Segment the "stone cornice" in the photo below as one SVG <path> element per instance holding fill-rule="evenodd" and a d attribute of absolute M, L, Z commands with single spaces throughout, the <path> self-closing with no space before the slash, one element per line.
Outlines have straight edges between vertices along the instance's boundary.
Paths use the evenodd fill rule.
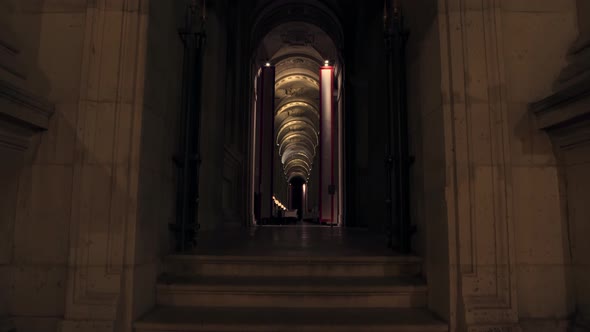
<path fill-rule="evenodd" d="M 580 123 L 590 119 L 590 71 L 579 76 L 577 82 L 541 100 L 531 104 L 530 108 L 536 116 L 538 121 L 538 128 L 549 131 L 560 128 L 569 127 L 579 127 Z"/>
<path fill-rule="evenodd" d="M 0 122 L 3 118 L 35 130 L 46 130 L 49 124 L 49 120 L 54 111 L 54 106 L 46 100 L 35 95 L 6 81 L 0 79 Z"/>

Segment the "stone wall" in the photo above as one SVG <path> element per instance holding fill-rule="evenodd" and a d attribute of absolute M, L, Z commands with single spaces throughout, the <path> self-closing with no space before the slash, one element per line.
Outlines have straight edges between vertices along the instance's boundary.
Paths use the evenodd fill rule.
<path fill-rule="evenodd" d="M 167 224 L 174 219 L 174 170 L 171 158 L 177 148 L 176 143 L 180 95 L 181 45 L 176 29 L 184 10 L 182 2 L 138 1 L 132 0 L 84 2 L 28 0 L 2 2 L 9 10 L 2 14 L 2 47 L 11 36 L 18 42 L 18 49 L 7 48 L 16 60 L 7 62 L 3 52 L 2 63 L 2 97 L 9 91 L 20 98 L 31 93 L 20 105 L 52 110 L 32 94 L 42 95 L 54 104 L 55 114 L 45 126 L 38 118 L 18 117 L 31 132 L 46 128 L 45 133 L 34 135 L 32 140 L 13 141 L 24 153 L 0 151 L 3 162 L 2 195 L 15 199 L 4 200 L 1 209 L 3 236 L 1 275 L 4 283 L 0 316 L 11 316 L 17 331 L 99 331 L 130 330 L 130 323 L 154 304 L 154 287 L 160 258 L 169 251 Z M 1 122 L 0 128 L 20 135 L 21 128 Z M 12 109 L 2 100 L 2 118 Z M 17 87 L 7 90 L 5 81 Z"/>
<path fill-rule="evenodd" d="M 590 260 L 587 253 L 590 249 L 587 239 L 590 234 L 588 200 L 590 193 L 590 143 L 590 25 L 587 20 L 590 10 L 590 3 L 582 0 L 576 1 L 578 34 L 567 54 L 567 63 L 561 71 L 559 76 L 554 79 L 553 90 L 537 102 L 531 104 L 532 115 L 536 118 L 536 126 L 548 134 L 556 152 L 560 173 L 562 195 L 567 203 L 563 209 L 565 217 L 562 224 L 565 233 L 564 248 L 568 263 L 566 273 L 568 279 L 567 298 L 569 306 L 570 331 L 587 331 L 590 327 Z"/>
<path fill-rule="evenodd" d="M 536 128 L 534 116 L 528 109 L 528 104 L 550 94 L 553 84 L 566 62 L 567 51 L 577 34 L 575 22 L 575 1 L 519 1 L 502 3 L 502 36 L 506 88 L 508 136 L 510 149 L 514 233 L 515 265 L 519 320 L 524 331 L 565 331 L 565 322 L 573 310 L 571 298 L 570 259 L 565 214 L 566 199 L 561 188 L 558 165 L 548 136 Z"/>
<path fill-rule="evenodd" d="M 182 52 L 176 29 L 183 16 L 182 2 L 136 0 L 92 1 L 12 0 L 1 3 L 0 68 L 0 160 L 1 187 L 0 214 L 0 279 L 6 286 L 0 292 L 0 317 L 12 316 L 19 331 L 129 331 L 132 321 L 154 304 L 155 283 L 161 257 L 170 251 L 167 224 L 174 220 L 175 175 L 171 157 L 177 147 Z M 589 316 L 587 241 L 588 154 L 587 144 L 568 150 L 553 141 L 559 156 L 557 160 L 547 135 L 539 131 L 527 104 L 551 94 L 566 63 L 567 51 L 576 36 L 574 1 L 424 0 L 405 3 L 409 31 L 408 68 L 411 149 L 416 161 L 412 169 L 412 214 L 419 231 L 414 243 L 416 252 L 424 256 L 430 309 L 451 323 L 451 331 L 565 331 L 569 315 Z M 236 53 L 245 57 L 241 42 L 232 43 L 231 15 L 227 14 L 228 2 L 218 0 L 209 11 L 203 78 L 207 93 L 203 94 L 202 168 L 200 220 L 205 230 L 219 227 L 222 221 L 238 223 L 247 201 L 235 194 L 244 182 L 245 130 L 238 130 L 250 105 L 237 105 L 228 99 L 246 101 L 248 92 L 228 85 L 228 77 L 239 78 L 249 66 L 233 58 Z M 384 216 L 384 127 L 384 49 L 379 17 L 381 6 L 377 2 L 364 5 L 349 18 L 357 24 L 345 32 L 350 47 L 346 49 L 347 99 L 353 150 L 350 174 L 355 187 L 353 222 L 380 230 Z M 544 124 L 553 137 L 563 138 L 570 128 L 552 132 L 553 124 Z M 20 116 L 27 109 L 39 110 L 40 118 Z M 365 50 L 371 48 L 376 57 L 368 61 Z M 29 103 L 15 105 L 16 94 Z"/>
<path fill-rule="evenodd" d="M 385 180 L 386 172 L 385 162 L 387 153 L 386 147 L 387 141 L 386 127 L 387 123 L 387 90 L 386 81 L 387 77 L 385 43 L 383 32 L 383 4 L 375 2 L 364 2 L 342 19 L 347 24 L 343 24 L 345 42 L 343 65 L 345 78 L 344 115 L 345 124 L 346 188 L 347 203 L 344 207 L 347 226 L 368 227 L 373 231 L 383 233 L 385 224 L 387 184 Z M 382 242 L 387 243 L 385 234 Z"/>
<path fill-rule="evenodd" d="M 1 124 L 2 130 L 18 134 L 23 123 L 30 123 L 26 116 L 26 110 L 39 111 L 38 95 L 50 101 L 55 112 L 51 119 L 44 126 L 47 131 L 25 140 L 20 152 L 4 144 L 0 156 L 3 171 L 1 184 L 3 201 L 0 211 L 3 227 L 7 221 L 8 228 L 2 230 L 2 275 L 3 283 L 2 306 L 6 305 L 5 313 L 13 317 L 15 327 L 20 331 L 55 331 L 64 311 L 71 216 L 70 202 L 73 196 L 73 182 L 76 159 L 77 118 L 79 86 L 86 8 L 84 4 L 44 1 L 3 1 L 2 32 L 0 39 L 2 58 L 0 78 L 2 83 L 2 113 L 9 112 L 15 106 L 14 118 L 19 119 L 11 125 Z"/>
<path fill-rule="evenodd" d="M 571 285 L 567 273 L 568 258 L 566 233 L 564 229 L 563 199 L 556 162 L 549 140 L 535 128 L 527 104 L 549 92 L 565 60 L 565 53 L 575 34 L 573 1 L 556 3 L 548 1 L 492 1 L 447 0 L 430 3 L 426 1 L 406 3 L 408 22 L 411 33 L 408 49 L 412 150 L 416 158 L 413 180 L 414 220 L 425 233 L 419 233 L 415 244 L 417 252 L 425 253 L 431 309 L 449 320 L 452 330 L 487 331 L 492 328 L 507 330 L 525 328 L 534 320 L 534 328 L 563 328 L 565 320 L 572 310 L 570 297 Z"/>
<path fill-rule="evenodd" d="M 170 253 L 173 247 L 172 235 L 168 227 L 169 223 L 175 223 L 176 215 L 176 180 L 177 170 L 172 158 L 179 150 L 179 134 L 183 125 L 181 117 L 183 54 L 182 42 L 177 31 L 182 27 L 185 15 L 185 1 L 149 1 L 147 21 L 147 42 L 144 56 L 143 97 L 141 123 L 141 140 L 139 150 L 139 170 L 137 223 L 135 227 L 135 249 L 132 291 L 133 297 L 132 320 L 144 313 L 155 305 L 155 283 L 160 271 L 160 263 L 163 256 Z M 142 88 L 140 83 L 136 88 Z"/>
<path fill-rule="evenodd" d="M 226 1 L 219 1 L 208 9 L 207 27 L 207 40 L 204 51 L 203 90 L 203 103 L 201 145 L 202 162 L 200 180 L 200 196 L 199 219 L 203 230 L 211 230 L 221 226 L 224 219 L 223 203 L 224 163 L 225 131 L 224 112 L 228 98 L 225 97 L 227 52 L 227 32 L 228 22 L 223 10 Z"/>
<path fill-rule="evenodd" d="M 443 121 L 443 108 L 441 90 L 441 61 L 439 22 L 435 1 L 425 0 L 406 3 L 404 10 L 409 36 L 407 48 L 407 69 L 410 154 L 416 159 L 411 169 L 411 216 L 418 229 L 413 240 L 414 250 L 425 258 L 425 266 L 424 273 L 429 285 L 429 307 L 440 316 L 446 319 L 451 319 L 449 298 L 450 294 L 447 220 L 445 208 L 445 167 L 444 152 L 445 134 L 441 125 Z"/>

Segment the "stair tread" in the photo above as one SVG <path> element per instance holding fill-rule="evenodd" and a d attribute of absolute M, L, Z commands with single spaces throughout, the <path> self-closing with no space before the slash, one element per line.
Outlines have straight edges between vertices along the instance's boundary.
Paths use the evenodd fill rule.
<path fill-rule="evenodd" d="M 347 308 L 343 309 L 323 308 L 222 308 L 183 307 L 158 307 L 134 324 L 136 328 L 158 330 L 174 329 L 174 331 L 221 330 L 230 330 L 221 327 L 239 327 L 239 331 L 274 331 L 278 328 L 286 331 L 285 327 L 303 327 L 330 328 L 340 331 L 352 331 L 356 330 L 369 331 L 371 327 L 403 327 L 403 331 L 425 331 L 425 327 L 430 331 L 448 331 L 446 324 L 436 318 L 425 309 L 417 308 Z M 396 329 L 387 329 L 392 332 Z"/>
<path fill-rule="evenodd" d="M 314 291 L 325 291 L 349 293 L 353 292 L 374 291 L 384 292 L 417 291 L 426 291 L 427 287 L 423 279 L 415 277 L 334 277 L 327 278 L 311 277 L 243 277 L 212 276 L 208 277 L 194 276 L 165 276 L 160 281 L 157 287 L 165 289 L 176 289 L 222 291 L 242 291 L 279 290 L 284 292 L 305 290 Z"/>
<path fill-rule="evenodd" d="M 422 258 L 417 256 L 405 255 L 377 256 L 357 256 L 351 255 L 347 256 L 329 255 L 300 255 L 278 256 L 260 255 L 254 256 L 245 254 L 243 255 L 213 255 L 191 254 L 189 255 L 169 255 L 166 260 L 178 260 L 202 262 L 223 264 L 228 262 L 235 263 L 243 263 L 260 262 L 281 264 L 291 264 L 294 262 L 299 262 L 308 264 L 315 263 L 321 263 L 325 264 L 336 263 L 365 264 L 384 263 L 422 263 Z"/>

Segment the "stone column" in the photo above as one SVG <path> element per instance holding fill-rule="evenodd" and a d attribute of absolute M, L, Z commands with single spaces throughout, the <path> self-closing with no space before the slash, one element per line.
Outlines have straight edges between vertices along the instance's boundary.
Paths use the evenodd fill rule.
<path fill-rule="evenodd" d="M 143 118 L 144 96 L 144 78 L 146 62 L 148 2 L 138 0 L 88 1 L 82 60 L 82 69 L 76 126 L 76 144 L 72 187 L 73 191 L 70 204 L 71 214 L 68 272 L 65 314 L 61 326 L 61 331 L 105 331 L 124 330 L 123 326 L 129 327 L 134 314 L 131 309 L 134 282 L 136 225 L 138 218 L 138 187 L 140 167 L 140 147 Z"/>
<path fill-rule="evenodd" d="M 337 212 L 335 202 L 335 186 L 336 184 L 334 163 L 335 151 L 336 148 L 334 138 L 334 99 L 333 95 L 334 75 L 334 67 L 330 66 L 324 66 L 320 68 L 320 136 L 319 159 L 320 175 L 319 188 L 320 192 L 319 199 L 319 214 L 320 222 L 325 222 L 331 224 L 337 223 Z"/>
<path fill-rule="evenodd" d="M 255 158 L 257 174 L 255 186 L 255 191 L 258 197 L 258 206 L 254 208 L 258 212 L 257 219 L 258 221 L 270 219 L 273 213 L 273 190 L 275 138 L 274 127 L 274 96 L 275 74 L 275 67 L 268 65 L 261 68 L 257 81 L 258 86 L 256 106 L 257 104 L 256 117 L 257 120 L 255 137 L 256 137 Z"/>

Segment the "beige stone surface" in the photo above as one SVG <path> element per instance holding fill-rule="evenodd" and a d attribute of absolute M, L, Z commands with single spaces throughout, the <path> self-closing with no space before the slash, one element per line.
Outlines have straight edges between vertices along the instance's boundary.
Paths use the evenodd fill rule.
<path fill-rule="evenodd" d="M 412 218 L 419 230 L 416 235 L 414 245 L 416 252 L 423 254 L 425 258 L 425 269 L 424 273 L 429 285 L 429 308 L 445 319 L 453 320 L 451 304 L 448 300 L 451 293 L 449 259 L 446 249 L 448 245 L 448 231 L 444 199 L 445 174 L 444 145 L 444 132 L 441 126 L 442 116 L 441 71 L 439 23 L 437 15 L 426 15 L 419 9 L 434 5 L 434 1 L 422 1 L 411 4 L 407 12 L 408 26 L 413 31 L 408 46 L 408 66 L 407 70 L 409 89 L 413 92 L 408 95 L 409 121 L 411 152 L 416 161 L 412 168 L 413 178 L 411 182 L 412 208 Z"/>
<path fill-rule="evenodd" d="M 441 261 L 439 272 L 449 276 L 450 285 L 459 277 L 462 281 L 459 289 L 449 288 L 451 330 L 463 321 L 476 330 L 490 328 L 492 322 L 513 327 L 520 317 L 565 317 L 572 311 L 570 278 L 568 270 L 568 241 L 564 226 L 563 201 L 554 151 L 546 134 L 538 131 L 534 117 L 528 112 L 528 103 L 552 91 L 554 81 L 566 62 L 566 52 L 576 34 L 574 1 L 557 4 L 551 1 L 492 1 L 483 3 L 475 1 L 440 1 L 437 31 L 440 41 L 440 61 L 424 61 L 425 52 L 410 40 L 410 55 L 409 74 L 411 114 L 419 112 L 423 116 L 410 115 L 411 134 L 423 146 L 423 151 L 413 148 L 424 161 L 417 170 L 424 176 L 417 176 L 417 183 L 422 183 L 424 199 L 415 198 L 425 210 L 421 215 L 430 235 L 425 245 L 438 253 L 446 251 L 442 235 L 447 234 L 450 259 Z M 441 84 L 444 117 L 429 115 L 427 105 L 436 101 L 432 96 L 416 98 L 415 91 L 432 91 L 432 82 Z M 441 212 L 447 216 L 447 221 L 436 227 L 436 184 L 443 182 L 446 195 Z M 427 40 L 427 23 L 421 23 L 410 14 L 408 21 L 412 30 L 418 31 L 419 41 Z M 439 64 L 442 81 L 422 79 L 421 73 L 430 73 L 432 64 Z M 467 316 L 463 317 L 453 298 L 462 296 L 467 305 Z M 427 270 L 441 257 L 434 258 L 427 253 Z M 443 278 L 439 273 L 431 289 L 436 292 Z M 442 122 L 444 129 L 442 136 L 437 136 L 437 125 Z M 447 172 L 435 171 L 440 164 L 446 165 Z M 443 158 L 436 157 L 442 151 Z"/>
<path fill-rule="evenodd" d="M 178 146 L 182 51 L 177 31 L 183 10 L 180 2 L 142 1 L 11 0 L 0 3 L 0 41 L 18 46 L 20 52 L 0 52 L 0 78 L 33 97 L 38 94 L 56 106 L 53 118 L 22 116 L 49 130 L 37 135 L 12 125 L 0 124 L 0 271 L 0 291 L 0 316 L 12 315 L 21 331 L 129 331 L 131 322 L 155 305 L 155 287 L 162 257 L 171 250 L 168 223 L 175 221 L 175 170 L 171 158 Z M 580 1 L 524 0 L 496 1 L 423 0 L 408 3 L 407 22 L 412 32 L 408 47 L 408 70 L 411 148 L 416 160 L 412 176 L 412 209 L 418 231 L 415 248 L 424 257 L 430 309 L 450 322 L 451 331 L 517 330 L 518 322 L 523 331 L 564 331 L 564 320 L 577 309 L 584 319 L 590 312 L 589 226 L 590 150 L 584 145 L 556 154 L 549 135 L 539 130 L 528 104 L 553 93 L 563 68 L 573 61 L 567 54 L 581 29 L 577 44 L 586 40 L 585 20 L 576 21 L 576 9 L 585 8 Z M 210 38 L 205 53 L 202 142 L 201 205 L 198 216 L 205 230 L 218 227 L 221 220 L 239 218 L 223 210 L 240 200 L 227 192 L 239 187 L 240 168 L 244 157 L 236 147 L 224 145 L 235 126 L 225 118 L 229 108 L 243 109 L 227 100 L 226 68 L 229 45 L 225 38 Z M 382 153 L 364 149 L 359 158 L 358 183 L 375 181 Z M 361 101 L 376 94 L 376 83 L 363 76 L 354 82 L 359 98 L 353 106 L 368 115 L 370 108 Z M 206 27 L 210 36 L 226 36 L 228 22 L 212 11 Z M 369 140 L 381 137 L 368 129 L 376 118 L 362 117 L 357 126 L 362 129 L 359 146 L 369 147 Z M 358 200 L 369 207 L 379 195 L 376 191 Z M 19 109 L 1 98 L 2 114 Z M 378 219 L 379 213 L 369 211 L 362 216 Z"/>
<path fill-rule="evenodd" d="M 4 265 L 9 264 L 12 260 L 14 248 L 14 237 L 15 225 L 16 203 L 17 203 L 16 194 L 18 191 L 18 176 L 22 167 L 23 159 L 22 152 L 14 151 L 4 148 L 0 148 L 0 155 L 6 161 L 0 164 L 0 179 L 3 189 L 0 194 L 0 211 L 3 211 L 0 215 L 0 232 L 1 236 L 0 245 L 0 264 Z"/>
<path fill-rule="evenodd" d="M 571 243 L 571 254 L 573 257 L 573 276 L 575 288 L 574 289 L 576 302 L 579 318 L 587 323 L 590 322 L 590 259 L 587 253 L 590 252 L 590 243 L 587 239 L 588 234 L 590 234 L 590 208 L 588 202 L 590 195 L 590 146 L 586 143 L 574 149 L 564 152 L 565 160 L 575 160 L 576 162 L 569 164 L 566 168 L 569 222 L 569 235 Z"/>
<path fill-rule="evenodd" d="M 525 320 L 521 321 L 520 325 L 523 332 L 567 332 L 571 331 L 570 322 L 565 320 L 553 319 L 546 320 Z"/>
<path fill-rule="evenodd" d="M 564 1 L 563 7 L 553 11 L 543 11 L 525 12 L 508 8 L 504 10 L 503 21 L 506 66 L 508 92 L 508 98 L 513 102 L 531 103 L 550 94 L 554 83 L 566 62 L 567 50 L 575 39 L 577 31 L 575 23 L 575 11 L 563 9 L 572 6 L 573 0 Z"/>
<path fill-rule="evenodd" d="M 519 315 L 522 320 L 554 317 L 558 319 L 565 319 L 573 310 L 571 277 L 569 270 L 568 234 L 563 212 L 564 198 L 561 193 L 559 173 L 551 143 L 545 133 L 538 131 L 534 117 L 528 110 L 527 104 L 551 93 L 555 81 L 566 62 L 567 50 L 575 38 L 576 33 L 575 16 L 575 3 L 570 0 L 558 6 L 543 1 L 535 5 L 535 11 L 523 11 L 524 3 L 513 3 L 504 5 L 503 23 L 507 74 L 507 94 L 509 101 L 509 121 L 512 134 L 512 175 L 514 190 L 513 201 L 514 207 Z"/>
<path fill-rule="evenodd" d="M 26 86 L 55 103 L 57 112 L 50 122 L 47 132 L 35 138 L 23 169 L 9 170 L 7 163 L 2 166 L 14 181 L 11 190 L 1 192 L 15 198 L 3 200 L 7 205 L 1 211 L 14 210 L 1 224 L 8 237 L 1 257 L 8 267 L 2 270 L 10 291 L 1 295 L 9 302 L 0 309 L 16 316 L 16 326 L 25 331 L 56 331 L 59 317 L 67 316 L 59 328 L 69 330 L 113 328 L 114 312 L 118 310 L 130 316 L 136 316 L 148 309 L 153 300 L 143 294 L 156 279 L 158 258 L 168 250 L 167 224 L 173 217 L 173 166 L 169 159 L 174 154 L 177 119 L 181 61 L 173 61 L 171 68 L 162 67 L 162 57 L 169 57 L 173 48 L 179 57 L 180 44 L 176 32 L 176 22 L 179 17 L 178 7 L 164 3 L 151 8 L 153 14 L 168 18 L 162 24 L 167 29 L 152 28 L 151 52 L 159 50 L 159 58 L 151 59 L 144 69 L 138 59 L 147 56 L 132 47 L 148 44 L 148 33 L 138 11 L 148 12 L 145 4 L 140 7 L 138 2 L 120 1 L 91 5 L 75 1 L 24 1 L 12 4 L 13 14 L 5 20 L 18 34 L 24 62 L 28 64 Z M 126 302 L 111 302 L 121 289 L 123 274 L 135 275 L 135 267 L 121 271 L 124 256 L 133 251 L 136 237 L 149 246 L 139 247 L 143 254 L 137 261 L 150 268 L 138 268 L 136 287 L 126 291 L 132 298 L 140 289 L 142 295 L 134 303 L 139 309 L 124 308 Z M 139 206 L 144 208 L 142 225 L 154 225 L 128 237 L 128 222 L 135 222 L 133 209 Z M 151 74 L 150 96 L 162 96 L 161 100 L 141 100 L 144 74 Z M 140 187 L 152 196 L 134 196 L 132 187 L 138 188 L 134 176 L 143 178 L 150 185 Z M 66 319 L 108 319 L 112 321 L 80 327 Z M 142 131 L 141 115 L 144 106 L 155 110 L 156 118 L 147 117 L 149 125 Z M 168 201 L 169 208 L 150 212 L 144 207 L 155 207 L 160 197 Z M 140 171 L 137 165 L 144 161 L 147 172 Z M 159 125 L 163 121 L 167 123 L 164 132 Z M 140 153 L 139 144 L 145 144 L 144 153 Z M 52 323 L 33 318 L 43 316 Z M 83 302 L 94 303 L 85 310 Z M 169 45 L 165 47 L 153 45 L 164 42 Z M 169 77 L 159 81 L 152 77 Z M 125 324 L 123 316 L 117 324 Z M 33 305 L 30 298 L 39 298 Z"/>

